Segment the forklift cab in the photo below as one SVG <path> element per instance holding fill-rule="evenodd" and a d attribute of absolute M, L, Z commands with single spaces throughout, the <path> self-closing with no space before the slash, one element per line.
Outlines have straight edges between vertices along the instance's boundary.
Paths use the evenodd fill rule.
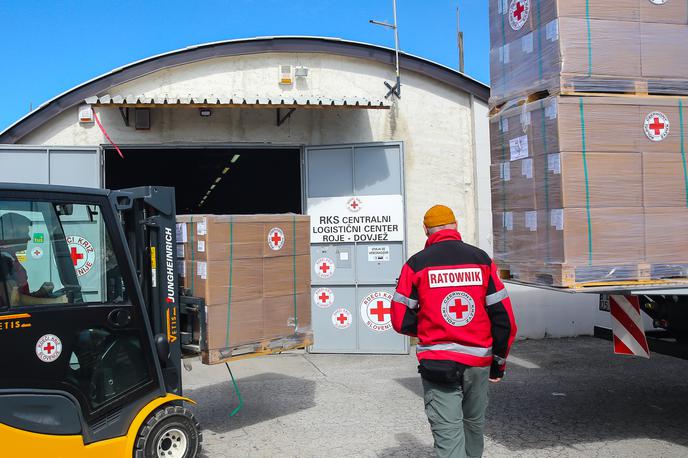
<path fill-rule="evenodd" d="M 0 441 L 10 449 L 8 456 L 36 456 L 49 452 L 51 456 L 146 456 L 193 457 L 199 452 L 201 439 L 198 424 L 191 413 L 182 406 L 178 317 L 178 294 L 176 285 L 174 192 L 170 188 L 147 187 L 121 191 L 30 185 L 0 184 L 0 359 L 4 364 L 0 385 Z"/>

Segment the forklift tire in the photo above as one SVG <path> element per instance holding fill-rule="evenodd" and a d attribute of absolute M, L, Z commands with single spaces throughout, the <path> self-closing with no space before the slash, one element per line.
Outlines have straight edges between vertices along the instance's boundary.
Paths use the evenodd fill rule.
<path fill-rule="evenodd" d="M 166 405 L 155 410 L 142 426 L 135 443 L 134 458 L 196 458 L 200 453 L 202 438 L 199 424 L 190 410 L 180 406 Z"/>

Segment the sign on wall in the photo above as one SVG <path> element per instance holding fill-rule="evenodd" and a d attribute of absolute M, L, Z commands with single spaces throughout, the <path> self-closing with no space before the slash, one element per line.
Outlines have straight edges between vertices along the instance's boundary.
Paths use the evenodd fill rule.
<path fill-rule="evenodd" d="M 308 198 L 308 212 L 311 218 L 311 243 L 339 243 L 404 241 L 403 199 L 401 195 L 376 195 L 372 196 Z"/>

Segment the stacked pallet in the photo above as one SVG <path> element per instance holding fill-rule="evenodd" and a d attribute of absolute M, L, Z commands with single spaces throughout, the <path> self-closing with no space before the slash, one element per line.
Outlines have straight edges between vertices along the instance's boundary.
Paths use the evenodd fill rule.
<path fill-rule="evenodd" d="M 511 277 L 532 283 L 566 287 L 593 284 L 688 277 L 688 169 L 686 159 L 688 144 L 688 88 L 688 53 L 681 49 L 688 40 L 688 2 L 674 2 L 578 0 L 557 1 L 553 0 L 491 0 L 492 77 L 491 120 L 491 166 L 495 257 Z"/>
<path fill-rule="evenodd" d="M 177 217 L 178 229 L 178 256 L 184 259 L 178 264 L 183 286 L 189 290 L 191 295 L 204 298 L 205 308 L 201 347 L 202 361 L 207 364 L 214 364 L 245 353 L 262 353 L 304 346 L 310 342 L 310 270 L 309 217 L 302 215 L 185 215 Z"/>

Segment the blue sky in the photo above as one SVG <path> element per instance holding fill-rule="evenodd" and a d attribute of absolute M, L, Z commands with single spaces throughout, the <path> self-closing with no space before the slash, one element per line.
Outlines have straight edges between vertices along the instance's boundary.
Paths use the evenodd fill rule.
<path fill-rule="evenodd" d="M 220 40 L 271 35 L 309 35 L 337 37 L 394 47 L 392 30 L 369 24 L 368 19 L 393 22 L 392 0 L 279 0 L 131 1 L 0 0 L 0 54 L 3 60 L 0 82 L 3 92 L 0 113 L 0 131 L 37 106 L 62 92 L 103 73 L 142 58 L 191 45 Z M 487 0 L 398 0 L 398 18 L 401 50 L 458 68 L 458 54 L 456 44 L 456 6 L 460 7 L 465 40 L 465 68 L 468 75 L 489 83 L 489 37 L 487 15 Z"/>

